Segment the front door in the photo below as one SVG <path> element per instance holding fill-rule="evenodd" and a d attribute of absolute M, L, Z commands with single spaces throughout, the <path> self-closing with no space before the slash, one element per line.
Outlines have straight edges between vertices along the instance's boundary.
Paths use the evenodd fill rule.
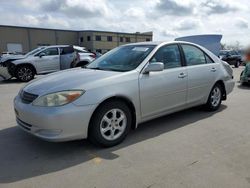
<path fill-rule="evenodd" d="M 58 48 L 54 47 L 50 47 L 52 48 L 48 48 L 42 51 L 38 54 L 36 55 L 37 57 L 35 64 L 36 68 L 38 73 L 41 73 L 52 72 L 60 70 L 60 61 Z"/>
<path fill-rule="evenodd" d="M 164 63 L 165 70 L 157 72 L 151 72 L 147 74 L 141 74 L 139 79 L 139 83 L 141 104 L 141 112 L 142 118 L 147 118 L 159 114 L 166 112 L 185 105 L 186 104 L 187 86 L 187 74 L 186 67 L 182 66 L 180 53 L 178 45 L 167 45 L 160 48 L 155 54 L 149 63 L 160 62 Z"/>

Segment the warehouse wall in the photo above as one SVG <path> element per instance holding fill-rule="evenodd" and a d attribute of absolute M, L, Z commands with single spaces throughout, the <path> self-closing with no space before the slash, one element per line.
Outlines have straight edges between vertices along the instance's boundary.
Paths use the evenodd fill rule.
<path fill-rule="evenodd" d="M 39 46 L 46 45 L 66 44 L 73 45 L 78 45 L 78 32 L 74 31 L 55 30 L 49 29 L 26 28 L 25 27 L 1 26 L 0 27 L 0 52 L 7 51 L 8 51 L 7 46 L 8 43 L 22 44 L 23 53 L 25 53 Z"/>
<path fill-rule="evenodd" d="M 8 27 L 4 27 L 0 26 L 0 52 L 5 51 L 7 51 L 7 44 L 10 43 L 18 43 L 22 45 L 23 51 L 28 51 L 29 49 L 28 34 L 28 30 L 24 28 L 18 28 Z"/>
<path fill-rule="evenodd" d="M 27 27 L 5 26 L 0 26 L 0 52 L 7 51 L 7 45 L 11 43 L 12 47 L 16 48 L 16 46 L 22 46 L 22 52 L 25 53 L 39 46 L 52 45 L 60 44 L 77 45 L 83 46 L 92 51 L 100 51 L 104 53 L 116 47 L 124 44 L 137 42 L 152 41 L 152 32 L 144 33 L 126 33 L 99 31 L 94 31 L 90 30 L 86 31 L 54 30 L 56 29 L 31 28 Z M 101 37 L 101 40 L 96 40 L 96 36 Z M 111 41 L 108 40 L 108 37 L 112 37 Z M 130 39 L 129 41 L 126 41 L 126 37 Z M 120 41 L 122 37 L 123 41 Z"/>

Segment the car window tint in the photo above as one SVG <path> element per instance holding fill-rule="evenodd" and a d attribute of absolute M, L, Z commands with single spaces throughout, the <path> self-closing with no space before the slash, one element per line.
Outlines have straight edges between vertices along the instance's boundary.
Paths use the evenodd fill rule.
<path fill-rule="evenodd" d="M 70 54 L 74 53 L 74 51 L 73 47 L 69 46 L 70 47 L 64 47 L 60 48 L 60 53 L 61 55 Z"/>
<path fill-rule="evenodd" d="M 237 55 L 237 52 L 236 51 L 232 51 L 231 54 L 233 55 Z"/>
<path fill-rule="evenodd" d="M 206 63 L 210 64 L 215 62 L 209 57 L 209 56 L 205 54 L 206 62 Z"/>
<path fill-rule="evenodd" d="M 47 49 L 40 53 L 45 53 L 45 57 L 46 56 L 58 55 L 58 49 L 56 48 L 51 48 Z"/>
<path fill-rule="evenodd" d="M 189 45 L 182 45 L 182 46 L 184 53 L 187 65 L 188 66 L 204 64 L 206 64 L 206 60 L 204 54 L 201 50 L 196 47 Z"/>
<path fill-rule="evenodd" d="M 171 68 L 180 67 L 181 65 L 181 61 L 179 49 L 177 45 L 168 45 L 161 47 L 155 54 L 155 55 L 151 58 L 150 63 L 158 62 L 162 62 L 164 64 L 164 68 L 167 69 Z"/>

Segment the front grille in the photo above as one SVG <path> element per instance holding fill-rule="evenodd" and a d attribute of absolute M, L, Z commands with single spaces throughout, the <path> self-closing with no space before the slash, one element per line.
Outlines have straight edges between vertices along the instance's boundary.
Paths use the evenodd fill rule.
<path fill-rule="evenodd" d="M 32 94 L 27 92 L 26 93 L 23 89 L 20 94 L 20 95 L 22 102 L 26 103 L 27 104 L 32 103 L 38 96 L 39 95 Z"/>

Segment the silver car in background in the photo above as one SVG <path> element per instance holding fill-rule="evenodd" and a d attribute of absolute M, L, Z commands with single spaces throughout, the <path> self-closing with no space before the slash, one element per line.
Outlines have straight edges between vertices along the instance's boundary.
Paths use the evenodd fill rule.
<path fill-rule="evenodd" d="M 40 47 L 34 50 L 23 56 L 17 57 L 12 57 L 5 60 L 0 63 L 2 68 L 7 69 L 10 76 L 15 77 L 20 81 L 27 82 L 33 79 L 35 75 L 41 74 L 45 74 L 71 68 L 77 61 L 77 55 L 73 47 L 69 45 L 54 45 L 52 46 Z M 1 75 L 2 70 L 0 74 Z"/>
<path fill-rule="evenodd" d="M 222 100 L 226 100 L 227 96 L 233 90 L 234 85 L 232 68 L 226 63 L 221 62 L 221 60 L 208 50 L 195 44 L 179 41 L 177 42 L 150 42 L 130 44 L 118 47 L 105 54 L 88 65 L 84 68 L 77 68 L 63 71 L 51 74 L 43 78 L 35 80 L 21 89 L 14 101 L 14 108 L 18 125 L 24 130 L 40 138 L 51 141 L 63 141 L 88 138 L 93 143 L 107 147 L 116 145 L 123 141 L 131 129 L 136 128 L 138 124 L 158 117 L 198 105 L 204 105 L 207 110 L 214 111 L 220 107 Z"/>

